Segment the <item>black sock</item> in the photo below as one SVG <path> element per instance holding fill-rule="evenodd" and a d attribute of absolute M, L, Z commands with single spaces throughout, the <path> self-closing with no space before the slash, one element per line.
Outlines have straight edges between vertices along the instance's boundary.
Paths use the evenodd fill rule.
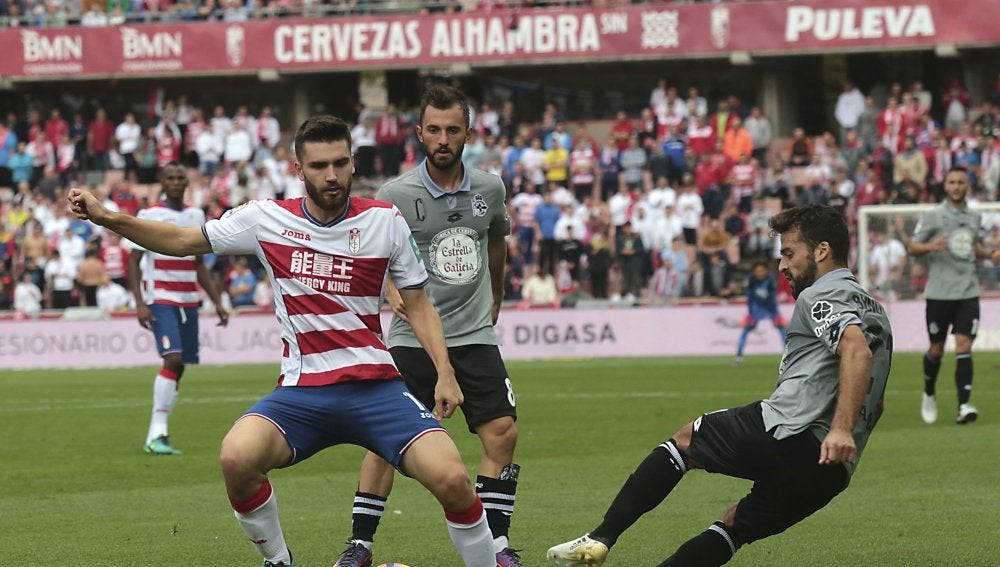
<path fill-rule="evenodd" d="M 352 516 L 352 540 L 357 540 L 373 542 L 381 518 L 384 512 L 387 498 L 375 494 L 360 492 L 356 492 L 353 505 Z"/>
<path fill-rule="evenodd" d="M 659 567 L 716 567 L 727 563 L 734 555 L 740 545 L 732 535 L 728 528 L 722 522 L 717 521 L 707 530 L 687 541 L 671 556 L 661 563 Z"/>
<path fill-rule="evenodd" d="M 941 365 L 941 358 L 933 359 L 929 353 L 925 353 L 925 356 L 923 360 L 924 372 L 924 391 L 927 396 L 935 396 L 935 388 L 936 382 Z"/>
<path fill-rule="evenodd" d="M 672 439 L 655 448 L 630 476 L 617 495 L 606 513 L 603 522 L 590 533 L 590 537 L 604 543 L 610 547 L 615 544 L 619 536 L 644 514 L 659 505 L 676 485 L 687 470 L 686 464 Z"/>
<path fill-rule="evenodd" d="M 476 490 L 483 504 L 489 526 L 494 539 L 502 537 L 508 537 L 511 518 L 514 509 L 517 480 L 502 480 L 479 475 L 476 480 Z"/>
<path fill-rule="evenodd" d="M 958 402 L 959 405 L 968 403 L 971 396 L 973 377 L 973 365 L 971 353 L 965 353 L 956 355 L 956 365 L 955 378 L 957 390 Z"/>

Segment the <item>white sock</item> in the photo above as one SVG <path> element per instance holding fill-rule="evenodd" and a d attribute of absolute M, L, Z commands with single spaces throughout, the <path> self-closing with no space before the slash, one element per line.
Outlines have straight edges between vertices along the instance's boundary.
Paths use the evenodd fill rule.
<path fill-rule="evenodd" d="M 146 441 L 146 445 L 158 437 L 168 435 L 168 420 L 176 404 L 178 396 L 178 381 L 165 376 L 162 369 L 154 381 L 153 404 L 150 423 Z"/>
<path fill-rule="evenodd" d="M 496 567 L 496 558 L 493 546 L 493 539 L 481 502 L 477 496 L 475 504 L 467 510 L 458 512 L 446 510 L 447 525 L 450 537 L 467 567 Z M 478 509 L 478 520 L 475 513 Z"/>
<path fill-rule="evenodd" d="M 267 562 L 291 564 L 291 560 L 279 521 L 276 498 L 268 481 L 251 501 L 257 500 L 261 497 L 267 495 L 264 503 L 252 510 L 244 513 L 234 509 L 236 519 L 256 550 Z"/>
<path fill-rule="evenodd" d="M 509 547 L 509 542 L 508 537 L 504 536 L 501 536 L 493 539 L 494 552 L 498 553 Z"/>

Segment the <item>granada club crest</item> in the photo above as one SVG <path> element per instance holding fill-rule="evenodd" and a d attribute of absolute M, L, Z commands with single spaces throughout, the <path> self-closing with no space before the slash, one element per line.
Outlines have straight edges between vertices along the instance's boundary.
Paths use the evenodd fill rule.
<path fill-rule="evenodd" d="M 361 243 L 360 239 L 361 237 L 361 233 L 360 229 L 356 228 L 352 228 L 349 232 L 349 251 L 353 254 L 358 254 L 360 250 Z"/>
<path fill-rule="evenodd" d="M 723 49 L 728 45 L 730 36 L 730 16 L 729 9 L 724 6 L 717 6 L 711 10 L 711 35 L 713 43 L 717 49 Z"/>
<path fill-rule="evenodd" d="M 226 30 L 226 48 L 228 61 L 232 67 L 240 67 L 244 61 L 246 53 L 245 42 L 245 32 L 242 26 L 236 25 L 231 25 Z"/>

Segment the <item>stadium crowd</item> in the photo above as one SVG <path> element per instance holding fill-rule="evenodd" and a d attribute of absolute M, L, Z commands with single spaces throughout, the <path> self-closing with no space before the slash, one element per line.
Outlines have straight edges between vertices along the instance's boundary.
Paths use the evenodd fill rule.
<path fill-rule="evenodd" d="M 638 117 L 621 112 L 609 123 L 571 121 L 554 102 L 547 104 L 541 116 L 522 116 L 510 100 L 476 104 L 471 138 L 462 156 L 467 167 L 490 171 L 505 180 L 512 224 L 505 282 L 507 300 L 525 307 L 575 304 L 590 299 L 626 303 L 669 303 L 688 298 L 733 298 L 743 293 L 741 277 L 753 261 L 775 257 L 766 222 L 780 209 L 798 204 L 827 203 L 842 208 L 853 226 L 857 207 L 868 204 L 938 202 L 944 173 L 954 164 L 968 168 L 976 199 L 996 201 L 1000 170 L 1000 105 L 990 98 L 976 106 L 957 82 L 935 98 L 917 81 L 908 86 L 893 83 L 883 105 L 847 82 L 833 110 L 839 129 L 810 135 L 798 128 L 790 139 L 777 139 L 763 110 L 729 95 L 710 102 L 692 85 L 681 94 L 667 80 L 660 80 Z M 248 200 L 302 196 L 283 128 L 268 106 L 239 106 L 231 116 L 224 107 L 197 108 L 180 95 L 139 118 L 132 113 L 112 118 L 100 107 L 90 117 L 76 111 L 67 121 L 59 108 L 30 110 L 24 118 L 11 112 L 0 126 L 0 308 L 35 317 L 43 307 L 97 306 L 108 311 L 127 309 L 132 301 L 126 282 L 128 247 L 113 236 L 74 219 L 62 202 L 67 188 L 86 185 L 103 197 L 107 205 L 134 214 L 158 196 L 157 173 L 167 163 L 180 162 L 189 167 L 189 201 L 212 219 Z M 356 168 L 355 191 L 369 195 L 385 180 L 417 165 L 424 157 L 414 129 L 415 111 L 390 104 L 381 111 L 362 109 L 352 118 Z M 271 295 L 259 266 L 251 259 L 208 256 L 212 271 L 232 305 L 269 307 Z"/>

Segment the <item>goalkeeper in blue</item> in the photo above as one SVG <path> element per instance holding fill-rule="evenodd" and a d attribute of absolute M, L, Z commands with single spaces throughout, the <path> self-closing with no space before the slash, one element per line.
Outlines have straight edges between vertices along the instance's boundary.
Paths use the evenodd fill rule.
<path fill-rule="evenodd" d="M 758 322 L 767 319 L 771 320 L 780 335 L 782 344 L 784 344 L 786 339 L 785 321 L 778 308 L 777 295 L 777 283 L 765 262 L 760 261 L 754 264 L 746 286 L 747 294 L 748 315 L 742 321 L 742 332 L 739 339 L 734 365 L 740 365 L 748 336 L 757 326 Z"/>

